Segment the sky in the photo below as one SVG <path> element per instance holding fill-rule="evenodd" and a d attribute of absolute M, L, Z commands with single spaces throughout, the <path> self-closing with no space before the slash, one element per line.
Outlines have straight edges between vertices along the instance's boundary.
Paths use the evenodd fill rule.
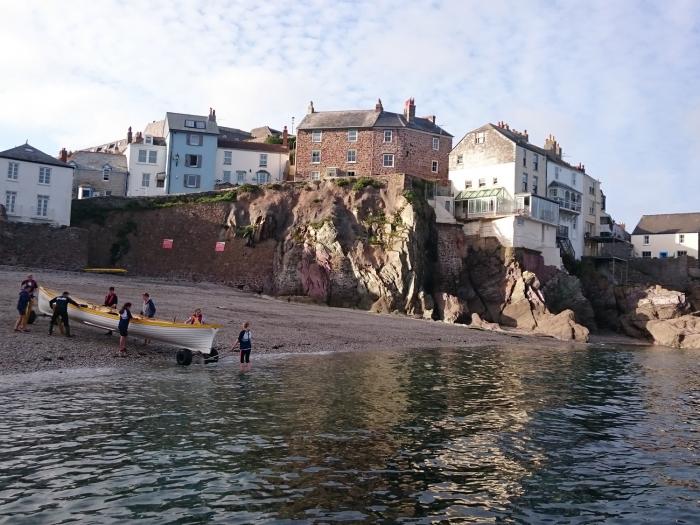
<path fill-rule="evenodd" d="M 136 131 L 170 111 L 206 115 L 213 106 L 220 124 L 245 129 L 263 125 L 279 128 L 299 123 L 312 99 L 317 110 L 371 109 L 380 97 L 386 110 L 401 112 L 406 98 L 415 97 L 417 115 L 437 115 L 437 123 L 455 136 L 454 145 L 467 132 L 488 122 L 506 121 L 514 128 L 528 131 L 531 143 L 541 146 L 550 132 L 561 142 L 566 162 L 585 164 L 588 173 L 601 181 L 611 215 L 631 229 L 642 214 L 700 211 L 700 3 L 696 0 L 640 1 L 617 0 L 555 1 L 392 1 L 264 1 L 0 0 L 0 151 L 26 142 L 55 156 L 61 147 L 74 150 L 124 137 L 129 126 Z"/>

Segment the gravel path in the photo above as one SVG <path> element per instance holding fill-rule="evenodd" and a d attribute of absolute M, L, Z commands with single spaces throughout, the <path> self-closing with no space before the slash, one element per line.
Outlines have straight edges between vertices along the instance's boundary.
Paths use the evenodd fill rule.
<path fill-rule="evenodd" d="M 74 338 L 66 338 L 55 331 L 53 336 L 48 336 L 48 318 L 40 316 L 30 328 L 30 333 L 13 332 L 19 284 L 31 270 L 39 284 L 61 291 L 66 290 L 83 300 L 101 303 L 109 285 L 115 286 L 120 302 L 132 301 L 135 312 L 140 309 L 142 292 L 148 291 L 156 304 L 158 318 L 184 320 L 195 307 L 202 308 L 207 321 L 223 325 L 214 343 L 219 352 L 227 350 L 235 339 L 243 321 L 250 320 L 254 339 L 252 358 L 257 353 L 348 351 L 376 349 L 458 347 L 493 345 L 526 345 L 551 346 L 554 350 L 574 346 L 546 338 L 514 333 L 499 333 L 470 329 L 465 326 L 413 319 L 396 315 L 380 315 L 362 311 L 298 303 L 246 293 L 216 284 L 158 280 L 148 278 L 27 269 L 0 266 L 0 311 L 4 312 L 6 321 L 0 326 L 0 374 L 32 372 L 47 369 L 88 367 L 175 366 L 175 348 L 156 342 L 144 347 L 142 340 L 133 337 L 129 339 L 127 358 L 117 356 L 118 335 L 106 336 L 104 330 L 75 323 L 70 324 Z"/>

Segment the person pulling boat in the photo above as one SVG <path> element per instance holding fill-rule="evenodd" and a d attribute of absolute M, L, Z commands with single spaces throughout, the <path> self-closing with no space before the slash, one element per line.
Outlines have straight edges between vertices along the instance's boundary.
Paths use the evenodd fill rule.
<path fill-rule="evenodd" d="M 49 306 L 53 309 L 53 313 L 49 327 L 49 335 L 52 335 L 54 324 L 58 321 L 59 317 L 65 328 L 65 335 L 68 337 L 73 337 L 70 332 L 70 329 L 68 313 L 68 305 L 71 304 L 77 307 L 87 307 L 87 305 L 78 303 L 71 298 L 69 291 L 64 291 L 61 295 L 55 297 L 49 301 Z"/>

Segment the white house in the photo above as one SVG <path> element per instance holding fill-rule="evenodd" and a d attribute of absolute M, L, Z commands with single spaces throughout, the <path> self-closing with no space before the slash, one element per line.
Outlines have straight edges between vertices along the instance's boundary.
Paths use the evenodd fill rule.
<path fill-rule="evenodd" d="M 454 206 L 455 218 L 464 223 L 465 234 L 497 238 L 501 245 L 509 247 L 520 247 L 540 251 L 547 265 L 561 266 L 560 250 L 557 244 L 557 229 L 559 222 L 559 204 L 547 197 L 547 151 L 529 143 L 527 132 L 519 133 L 504 123 L 486 125 L 467 133 L 453 149 L 449 158 L 449 177 L 456 193 Z"/>
<path fill-rule="evenodd" d="M 0 152 L 0 195 L 4 196 L 3 202 L 9 220 L 21 222 L 42 223 L 57 225 L 70 225 L 73 178 L 73 167 L 27 144 Z"/>
<path fill-rule="evenodd" d="M 643 215 L 633 232 L 631 237 L 635 256 L 647 258 L 665 258 L 686 255 L 698 258 L 700 223 L 700 213 L 678 213 L 676 214 Z"/>
<path fill-rule="evenodd" d="M 281 145 L 223 139 L 219 137 L 216 158 L 216 179 L 218 183 L 245 184 L 262 184 L 283 181 L 288 167 L 289 157 L 289 152 L 287 147 Z"/>

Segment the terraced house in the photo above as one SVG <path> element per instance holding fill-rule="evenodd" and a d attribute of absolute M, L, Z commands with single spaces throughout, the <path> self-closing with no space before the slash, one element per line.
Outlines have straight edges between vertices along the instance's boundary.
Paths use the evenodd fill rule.
<path fill-rule="evenodd" d="M 387 175 L 401 173 L 428 180 L 447 181 L 449 153 L 452 147 L 452 135 L 437 125 L 435 116 L 417 117 L 415 101 L 411 98 L 405 102 L 403 114 L 384 110 L 381 100 L 370 110 L 317 111 L 311 101 L 307 114 L 297 128 L 296 180 L 316 180 L 329 177 L 354 177 Z"/>

